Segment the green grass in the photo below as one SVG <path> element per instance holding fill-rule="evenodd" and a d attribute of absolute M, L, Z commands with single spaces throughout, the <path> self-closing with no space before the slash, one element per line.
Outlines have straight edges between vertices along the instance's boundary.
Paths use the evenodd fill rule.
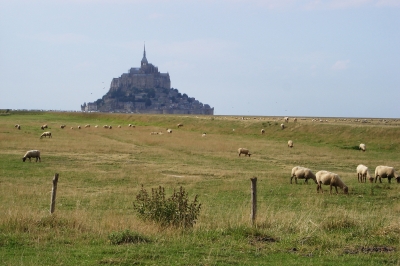
<path fill-rule="evenodd" d="M 400 153 L 400 121 L 385 123 L 377 119 L 367 124 L 330 119 L 328 123 L 313 122 L 309 119 L 290 122 L 284 130 L 279 129 L 283 118 L 261 117 L 246 119 L 224 116 L 198 116 L 31 112 L 11 112 L 0 116 L 0 258 L 3 265 L 282 265 L 398 265 L 400 254 L 400 184 L 394 183 L 358 183 L 355 169 L 361 162 L 369 167 L 372 175 L 377 165 L 389 165 L 399 169 Z M 190 230 L 163 228 L 154 223 L 141 221 L 133 209 L 133 203 L 142 185 L 147 189 L 163 186 L 168 196 L 182 185 L 192 199 L 197 195 L 202 206 L 197 224 Z M 326 170 L 338 173 L 349 188 L 349 195 L 329 195 L 329 186 L 324 186 L 324 194 L 317 194 L 315 183 L 290 184 L 290 171 L 296 165 L 306 166 L 315 171 Z M 257 188 L 257 221 L 253 228 L 250 219 L 250 177 L 258 177 Z M 55 214 L 49 214 L 52 179 L 55 173 L 60 173 Z M 42 163 L 22 162 L 22 157 L 28 149 L 41 149 Z M 47 124 L 54 138 L 39 139 L 42 124 Z M 238 157 L 237 150 L 240 146 L 252 151 L 252 157 Z M 367 152 L 360 152 L 357 145 L 362 142 L 367 144 Z M 295 148 L 289 149 L 286 142 L 291 138 Z M 153 131 L 162 131 L 164 135 L 149 135 Z M 77 126 L 87 124 L 92 126 L 78 130 Z M 101 128 L 105 124 L 114 126 L 111 130 Z M 167 134 L 165 128 L 172 128 L 173 134 Z M 15 123 L 21 125 L 21 131 L 14 128 Z M 176 128 L 178 123 L 184 123 L 183 128 Z M 61 124 L 67 124 L 66 129 L 59 129 Z M 261 136 L 260 129 L 265 128 L 266 133 Z M 134 124 L 137 128 L 129 128 L 127 124 Z M 202 132 L 207 132 L 207 137 L 201 137 Z"/>

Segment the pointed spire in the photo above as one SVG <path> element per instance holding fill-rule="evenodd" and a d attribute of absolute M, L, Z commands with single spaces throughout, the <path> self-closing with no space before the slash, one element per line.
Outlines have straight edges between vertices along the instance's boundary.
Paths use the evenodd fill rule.
<path fill-rule="evenodd" d="M 148 64 L 148 62 L 146 56 L 145 44 L 144 43 L 144 48 L 143 57 L 141 61 L 141 66 L 144 66 Z"/>

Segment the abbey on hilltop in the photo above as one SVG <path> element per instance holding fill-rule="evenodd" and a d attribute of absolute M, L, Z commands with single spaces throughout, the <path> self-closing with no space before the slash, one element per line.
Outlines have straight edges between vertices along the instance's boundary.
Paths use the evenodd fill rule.
<path fill-rule="evenodd" d="M 203 104 L 194 98 L 190 97 L 184 93 L 182 95 L 177 89 L 171 88 L 171 83 L 169 73 L 160 73 L 157 67 L 147 61 L 145 46 L 140 68 L 131 68 L 128 73 L 124 73 L 118 78 L 113 78 L 108 92 L 100 99 L 94 102 L 81 104 L 81 111 L 88 112 L 95 111 L 104 112 L 139 113 L 166 114 L 189 114 L 214 115 L 214 109 L 207 104 Z"/>

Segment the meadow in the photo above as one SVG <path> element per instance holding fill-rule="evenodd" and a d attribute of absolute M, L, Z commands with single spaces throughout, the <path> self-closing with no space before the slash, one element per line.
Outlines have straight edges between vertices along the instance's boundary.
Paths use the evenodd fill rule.
<path fill-rule="evenodd" d="M 400 174 L 400 120 L 369 119 L 368 123 L 347 119 L 328 118 L 322 122 L 313 122 L 311 118 L 299 118 L 295 124 L 291 119 L 285 129 L 281 129 L 282 117 L 201 116 L 45 112 L 22 112 L 0 113 L 0 260 L 3 265 L 277 265 L 400 265 L 400 184 L 383 179 L 381 183 L 361 183 L 357 181 L 356 166 L 362 164 L 368 166 L 372 176 L 377 165 L 394 166 Z M 156 223 L 140 220 L 133 208 L 133 203 L 142 186 L 148 190 L 162 186 L 168 195 L 183 186 L 192 200 L 197 194 L 202 207 L 197 222 L 192 229 L 163 228 Z M 337 173 L 349 188 L 349 194 L 329 194 L 329 186 L 324 186 L 324 193 L 318 193 L 312 179 L 306 185 L 303 180 L 290 184 L 291 169 L 298 165 L 308 167 L 315 173 L 321 169 Z M 141 234 L 147 241 L 117 245 L 111 242 L 109 237 L 127 230 Z M 257 177 L 257 218 L 255 224 L 251 224 L 251 181 L 252 177 Z M 55 213 L 49 214 L 52 180 L 55 173 L 59 174 Z M 21 162 L 24 152 L 38 148 L 41 152 L 41 162 Z M 53 137 L 40 139 L 43 123 L 48 125 Z M 248 148 L 253 153 L 251 157 L 238 156 L 238 147 Z M 367 152 L 358 151 L 359 143 L 367 144 Z M 293 139 L 294 147 L 289 149 L 286 142 Z M 112 125 L 113 129 L 103 129 L 102 125 Z M 163 135 L 150 135 L 150 132 L 163 132 Z M 90 128 L 76 129 L 87 124 L 91 124 Z M 16 130 L 14 124 L 20 124 L 22 129 Z M 167 128 L 173 129 L 171 134 L 166 133 Z M 259 134 L 264 127 L 265 135 Z M 183 127 L 177 128 L 179 122 Z"/>

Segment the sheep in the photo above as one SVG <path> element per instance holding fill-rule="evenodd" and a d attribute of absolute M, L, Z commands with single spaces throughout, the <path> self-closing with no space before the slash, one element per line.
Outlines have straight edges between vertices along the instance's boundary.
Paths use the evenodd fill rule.
<path fill-rule="evenodd" d="M 80 129 L 81 129 L 81 126 L 79 124 L 77 128 Z"/>
<path fill-rule="evenodd" d="M 74 129 L 74 127 L 71 127 L 71 129 Z"/>
<path fill-rule="evenodd" d="M 265 134 L 265 130 L 263 129 L 261 129 L 261 134 Z"/>
<path fill-rule="evenodd" d="M 308 179 L 312 179 L 317 185 L 316 177 L 310 169 L 303 167 L 297 166 L 292 169 L 292 174 L 290 183 L 292 184 L 292 179 L 295 178 L 295 182 L 297 185 L 297 179 L 305 179 L 305 183 L 309 184 L 308 183 Z"/>
<path fill-rule="evenodd" d="M 121 128 L 121 125 L 118 125 L 118 128 Z"/>
<path fill-rule="evenodd" d="M 284 117 L 284 120 L 287 124 L 289 121 L 289 117 Z"/>
<path fill-rule="evenodd" d="M 67 126 L 65 125 L 60 125 L 60 128 L 63 129 Z"/>
<path fill-rule="evenodd" d="M 40 137 L 40 140 L 42 137 L 46 137 L 49 136 L 47 137 L 52 138 L 51 132 L 43 132 Z"/>
<path fill-rule="evenodd" d="M 359 146 L 359 149 L 363 151 L 364 153 L 366 150 L 366 145 L 363 143 L 362 142 Z"/>
<path fill-rule="evenodd" d="M 167 129 L 168 134 L 169 133 L 172 133 L 172 130 L 171 129 Z"/>
<path fill-rule="evenodd" d="M 127 126 L 135 128 L 135 125 L 130 124 Z"/>
<path fill-rule="evenodd" d="M 109 129 L 112 129 L 112 126 L 110 124 Z"/>
<path fill-rule="evenodd" d="M 293 142 L 294 141 L 290 140 L 288 142 L 288 147 L 292 148 L 293 146 Z"/>
<path fill-rule="evenodd" d="M 338 188 L 337 190 L 338 185 L 343 190 L 345 194 L 348 194 L 348 188 L 340 178 L 337 174 L 323 170 L 316 173 L 317 189 L 317 193 L 318 193 L 320 189 L 322 194 L 323 192 L 322 185 L 330 185 L 330 194 L 332 194 L 332 187 L 334 186 L 336 190 L 336 194 L 338 194 Z"/>
<path fill-rule="evenodd" d="M 110 127 L 108 125 L 104 125 L 103 128 L 108 129 Z"/>
<path fill-rule="evenodd" d="M 206 135 L 206 133 L 204 133 L 203 132 L 202 137 L 205 137 Z"/>
<path fill-rule="evenodd" d="M 31 158 L 36 158 L 36 163 L 39 159 L 39 163 L 40 161 L 41 163 L 40 152 L 39 150 L 30 150 L 26 152 L 23 158 L 22 159 L 24 163 L 27 158 L 29 159 L 30 162 L 31 160 Z"/>
<path fill-rule="evenodd" d="M 98 125 L 95 125 L 95 128 L 98 128 Z"/>
<path fill-rule="evenodd" d="M 357 172 L 358 182 L 362 182 L 360 183 L 366 182 L 367 176 L 370 181 L 371 181 L 371 177 L 367 166 L 361 164 L 357 166 L 356 170 Z"/>
<path fill-rule="evenodd" d="M 14 127 L 16 128 L 20 125 L 17 124 L 16 123 Z"/>
<path fill-rule="evenodd" d="M 151 132 L 150 135 L 158 135 L 158 132 Z"/>
<path fill-rule="evenodd" d="M 285 128 L 285 125 L 283 124 L 280 125 L 282 130 L 283 129 Z"/>
<path fill-rule="evenodd" d="M 244 148 L 239 148 L 238 151 L 239 156 L 241 156 L 241 154 L 244 154 L 246 156 L 247 154 L 250 158 L 251 154 L 250 151 L 248 149 Z"/>
<path fill-rule="evenodd" d="M 295 119 L 292 121 L 297 122 L 297 118 L 293 118 Z"/>
<path fill-rule="evenodd" d="M 90 124 L 86 124 L 85 127 L 85 128 L 89 128 L 90 126 Z"/>
<path fill-rule="evenodd" d="M 391 183 L 391 179 L 394 178 L 397 180 L 397 183 L 400 183 L 400 177 L 397 173 L 393 167 L 388 166 L 384 166 L 380 165 L 381 166 L 377 166 L 375 170 L 375 184 L 379 176 L 379 180 L 381 184 L 382 183 L 381 178 L 388 178 L 388 182 Z"/>
<path fill-rule="evenodd" d="M 16 124 L 15 126 L 19 131 L 21 128 L 19 124 Z"/>
<path fill-rule="evenodd" d="M 184 124 L 180 123 L 178 124 L 177 125 L 178 129 L 179 128 L 183 126 L 183 125 Z"/>
<path fill-rule="evenodd" d="M 42 124 L 41 129 L 44 130 L 46 128 L 48 128 L 47 124 L 43 125 Z"/>

